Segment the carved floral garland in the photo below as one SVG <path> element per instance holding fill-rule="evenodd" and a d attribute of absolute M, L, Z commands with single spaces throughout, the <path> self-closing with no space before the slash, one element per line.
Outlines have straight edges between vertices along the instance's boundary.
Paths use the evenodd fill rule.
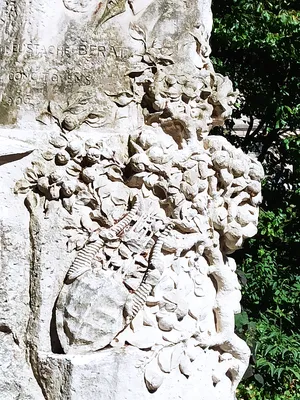
<path fill-rule="evenodd" d="M 73 217 L 81 220 L 68 241 L 68 251 L 78 250 L 57 304 L 57 330 L 64 352 L 82 353 L 98 350 L 108 345 L 121 347 L 126 343 L 147 351 L 151 349 L 153 354 L 145 368 L 145 381 L 150 392 L 158 389 L 166 375 L 177 367 L 187 377 L 192 373 L 193 361 L 200 350 L 216 346 L 220 351 L 220 371 L 212 378 L 217 382 L 229 370 L 234 390 L 248 365 L 249 351 L 245 343 L 234 334 L 234 313 L 239 311 L 240 287 L 236 277 L 234 260 L 222 255 L 240 248 L 244 239 L 255 235 L 258 214 L 257 205 L 260 201 L 260 183 L 263 173 L 260 164 L 229 144 L 225 138 L 210 136 L 201 141 L 191 143 L 183 138 L 180 144 L 155 124 L 131 136 L 128 147 L 128 160 L 123 164 L 103 141 L 74 139 L 70 140 L 64 134 L 51 138 L 49 150 L 42 154 L 44 161 L 36 161 L 25 171 L 25 178 L 17 183 L 16 190 L 20 194 L 30 191 L 26 202 L 32 209 L 36 196 L 40 197 L 47 213 L 51 208 L 63 206 Z M 85 322 L 79 311 L 76 315 L 77 304 L 84 308 Z M 83 292 L 89 303 L 97 304 L 96 309 L 83 302 Z M 112 317 L 107 324 L 107 314 Z"/>
<path fill-rule="evenodd" d="M 79 93 L 62 106 L 51 101 L 45 115 L 52 117 L 61 128 L 61 134 L 50 138 L 50 148 L 25 171 L 25 178 L 16 183 L 16 193 L 28 193 L 26 202 L 32 212 L 38 203 L 43 205 L 46 219 L 52 209 L 63 207 L 70 213 L 68 251 L 77 251 L 57 302 L 57 333 L 65 353 L 84 353 L 102 349 L 107 346 L 135 346 L 150 355 L 144 369 L 146 386 L 151 392 L 158 389 L 167 375 L 177 367 L 186 378 L 193 374 L 193 362 L 202 351 L 212 347 L 219 351 L 219 362 L 213 373 L 213 382 L 230 379 L 233 392 L 248 366 L 249 350 L 246 344 L 234 334 L 234 313 L 239 312 L 240 288 L 235 272 L 235 261 L 226 256 L 240 248 L 244 240 L 256 233 L 263 170 L 260 164 L 233 146 L 223 137 L 207 136 L 211 125 L 219 124 L 229 115 L 236 96 L 228 79 L 214 73 L 208 62 L 209 49 L 200 32 L 191 33 L 201 49 L 199 56 L 203 62 L 193 77 L 178 70 L 170 54 L 162 54 L 155 41 L 150 45 L 142 27 L 132 24 L 130 30 L 132 38 L 143 43 L 144 53 L 136 56 L 133 68 L 129 69 L 130 91 L 97 95 Z M 129 137 L 127 149 L 120 159 L 109 143 L 99 139 L 83 140 L 75 130 L 85 123 L 98 128 L 114 121 L 116 108 L 126 106 L 132 102 L 137 103 L 143 112 L 146 125 Z"/>

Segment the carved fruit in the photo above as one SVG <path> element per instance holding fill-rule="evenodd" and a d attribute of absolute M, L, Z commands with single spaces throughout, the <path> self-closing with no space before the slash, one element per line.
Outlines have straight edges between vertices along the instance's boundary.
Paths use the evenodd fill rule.
<path fill-rule="evenodd" d="M 61 193 L 62 197 L 66 197 L 67 198 L 71 197 L 74 193 L 76 189 L 76 185 L 75 183 L 70 181 L 65 181 L 67 182 L 63 182 L 61 188 Z"/>
<path fill-rule="evenodd" d="M 52 200 L 58 200 L 60 197 L 60 187 L 54 184 L 55 185 L 52 185 L 49 189 L 49 198 Z"/>
<path fill-rule="evenodd" d="M 62 137 L 60 136 L 56 136 L 58 137 L 54 137 L 49 140 L 50 144 L 52 144 L 54 147 L 59 148 L 63 148 L 67 145 L 67 141 Z"/>
<path fill-rule="evenodd" d="M 66 165 L 70 159 L 70 154 L 65 151 L 61 151 L 57 153 L 55 159 L 57 165 Z"/>
<path fill-rule="evenodd" d="M 64 179 L 64 177 L 61 173 L 57 171 L 58 172 L 54 172 L 50 174 L 49 179 L 50 183 L 53 184 L 58 184 L 62 183 L 63 179 Z"/>
<path fill-rule="evenodd" d="M 44 194 L 48 194 L 49 185 L 49 181 L 47 177 L 40 177 L 37 182 L 37 186 L 39 191 Z"/>
<path fill-rule="evenodd" d="M 71 157 L 76 157 L 74 156 L 81 154 L 83 150 L 83 148 L 82 144 L 80 140 L 74 140 L 70 142 L 67 147 L 67 151 L 70 153 Z"/>
<path fill-rule="evenodd" d="M 81 174 L 82 180 L 87 184 L 91 183 L 92 182 L 96 179 L 97 174 L 97 170 L 96 169 L 92 167 L 88 167 L 83 170 Z"/>
<path fill-rule="evenodd" d="M 73 283 L 64 286 L 58 298 L 56 315 L 57 323 L 57 331 L 60 342 L 65 353 L 81 354 L 98 350 L 107 346 L 112 340 L 124 327 L 123 309 L 128 293 L 124 286 L 121 282 L 117 282 L 111 275 L 106 275 L 105 271 L 98 271 L 95 274 L 91 269 L 79 277 Z"/>
<path fill-rule="evenodd" d="M 95 148 L 91 148 L 87 150 L 86 159 L 87 162 L 90 166 L 95 164 L 99 162 L 100 160 L 101 154 L 100 150 L 99 150 Z"/>
<path fill-rule="evenodd" d="M 79 122 L 76 116 L 75 116 L 71 114 L 67 114 L 62 123 L 62 126 L 65 130 L 70 131 L 74 130 L 75 129 L 79 126 Z"/>

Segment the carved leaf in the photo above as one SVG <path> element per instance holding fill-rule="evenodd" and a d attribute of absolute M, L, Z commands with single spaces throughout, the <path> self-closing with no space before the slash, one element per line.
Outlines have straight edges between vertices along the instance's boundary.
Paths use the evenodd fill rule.
<path fill-rule="evenodd" d="M 38 177 L 41 177 L 46 175 L 46 168 L 45 164 L 39 161 L 33 161 L 32 164 L 34 170 Z"/>
<path fill-rule="evenodd" d="M 182 354 L 183 354 L 183 348 L 181 343 L 180 343 L 176 345 L 175 344 L 171 358 L 171 369 L 177 368 L 179 366 Z"/>
<path fill-rule="evenodd" d="M 182 354 L 179 366 L 181 373 L 188 377 L 189 376 L 192 374 L 192 364 L 189 357 L 185 354 Z"/>
<path fill-rule="evenodd" d="M 85 108 L 83 107 L 79 104 L 73 106 L 68 108 L 67 111 L 68 112 L 75 115 L 81 114 L 84 110 L 85 112 Z"/>
<path fill-rule="evenodd" d="M 26 179 L 31 183 L 36 183 L 38 179 L 38 176 L 36 172 L 32 169 L 31 168 L 27 168 L 24 175 L 25 175 Z"/>
<path fill-rule="evenodd" d="M 24 194 L 28 192 L 32 186 L 26 179 L 22 179 L 18 181 L 17 181 L 15 185 L 14 192 L 16 194 Z"/>
<path fill-rule="evenodd" d="M 165 56 L 158 56 L 156 62 L 157 60 L 157 63 L 161 65 L 166 66 L 173 64 L 174 64 L 174 61 L 172 57 L 164 55 Z"/>
<path fill-rule="evenodd" d="M 122 173 L 119 167 L 115 166 L 111 166 L 113 167 L 108 168 L 107 173 L 108 178 L 112 181 L 123 181 L 122 177 Z"/>
<path fill-rule="evenodd" d="M 52 101 L 49 103 L 48 109 L 52 116 L 58 120 L 60 120 L 61 119 L 63 114 L 63 110 L 61 106 L 58 104 Z"/>
<path fill-rule="evenodd" d="M 129 334 L 126 339 L 128 343 L 132 345 L 141 349 L 145 349 L 150 348 L 154 345 L 160 341 L 160 335 L 161 337 L 159 330 L 153 327 L 147 326 L 143 326 L 142 328 L 137 330 L 136 332 L 130 331 Z"/>
<path fill-rule="evenodd" d="M 174 348 L 170 346 L 167 346 L 159 352 L 158 359 L 158 363 L 162 371 L 166 373 L 170 373 L 171 369 L 171 361 Z"/>
<path fill-rule="evenodd" d="M 146 53 L 143 58 L 143 61 L 148 64 L 151 65 L 156 63 L 156 60 L 154 56 L 149 53 Z"/>
<path fill-rule="evenodd" d="M 75 107 L 80 106 L 84 107 L 90 103 L 92 99 L 92 96 L 89 95 L 85 92 L 79 92 L 72 96 L 68 99 L 68 107 L 63 111 L 67 111 L 71 112 L 72 108 L 77 108 Z"/>
<path fill-rule="evenodd" d="M 77 204 L 87 206 L 91 206 L 93 209 L 96 205 L 97 208 L 97 202 L 93 195 L 91 195 L 88 191 L 84 190 L 83 190 L 78 193 L 76 201 Z"/>
<path fill-rule="evenodd" d="M 64 229 L 68 230 L 77 229 L 78 227 L 78 223 L 74 218 L 74 217 L 69 216 L 71 217 L 64 217 L 64 221 L 65 225 L 64 224 Z M 70 236 L 70 233 L 68 233 L 67 236 Z"/>
<path fill-rule="evenodd" d="M 36 118 L 37 121 L 40 122 L 45 125 L 50 125 L 53 120 L 52 121 L 52 116 L 49 112 L 45 111 L 47 112 L 43 112 L 37 117 Z"/>
<path fill-rule="evenodd" d="M 146 34 L 144 30 L 139 26 L 137 24 L 131 23 L 130 24 L 129 29 L 129 33 L 130 35 L 133 39 L 141 41 L 146 45 Z"/>
<path fill-rule="evenodd" d="M 99 127 L 101 126 L 103 121 L 102 121 L 105 117 L 105 113 L 91 113 L 85 118 L 84 122 L 88 125 L 92 127 Z"/>
<path fill-rule="evenodd" d="M 123 193 L 114 192 L 111 196 L 111 199 L 114 205 L 118 206 L 125 205 L 127 204 L 127 200 L 126 196 L 125 198 Z"/>
<path fill-rule="evenodd" d="M 62 200 L 62 204 L 65 209 L 71 214 L 72 214 L 73 210 L 74 200 L 74 196 L 73 196 L 69 198 L 63 198 Z"/>
<path fill-rule="evenodd" d="M 130 138 L 129 143 L 129 148 L 130 156 L 140 153 L 140 154 L 144 153 L 144 151 L 142 147 L 136 143 L 135 142 L 135 141 Z"/>
<path fill-rule="evenodd" d="M 55 154 L 54 152 L 49 150 L 50 151 L 45 151 L 42 155 L 42 156 L 46 161 L 50 161 L 53 160 L 54 156 L 55 158 Z"/>
<path fill-rule="evenodd" d="M 71 252 L 76 249 L 76 245 L 77 239 L 73 237 L 72 237 L 68 240 L 67 245 L 67 252 Z"/>
<path fill-rule="evenodd" d="M 81 13 L 86 12 L 88 9 L 89 2 L 87 1 L 69 0 L 63 0 L 63 2 L 66 8 L 71 11 Z"/>
<path fill-rule="evenodd" d="M 109 180 L 106 175 L 101 175 L 97 177 L 96 178 L 94 182 L 94 188 L 96 189 L 104 187 L 108 184 L 109 184 Z"/>
<path fill-rule="evenodd" d="M 108 0 L 106 6 L 106 7 L 100 17 L 97 18 L 97 14 L 96 16 L 97 22 L 97 26 L 101 25 L 102 24 L 111 18 L 115 16 L 124 12 L 125 8 L 126 0 Z M 101 9 L 99 9 L 99 10 L 101 14 Z"/>
<path fill-rule="evenodd" d="M 145 70 L 150 68 L 147 64 L 140 62 L 142 63 L 135 64 L 133 68 L 128 70 L 126 74 L 126 75 L 137 74 L 142 74 Z"/>
<path fill-rule="evenodd" d="M 78 164 L 74 163 L 72 164 L 71 164 L 66 168 L 66 172 L 70 175 L 74 177 L 78 177 L 81 171 L 81 167 Z"/>
<path fill-rule="evenodd" d="M 35 193 L 31 191 L 30 191 L 26 197 L 25 201 L 25 205 L 30 212 L 33 212 L 36 207 L 38 206 L 39 202 L 39 196 Z"/>
<path fill-rule="evenodd" d="M 153 361 L 149 364 L 148 365 L 145 372 L 145 382 L 147 387 L 150 392 L 154 392 L 160 387 L 163 382 L 164 378 L 164 375 L 157 363 L 155 359 L 154 361 Z"/>
<path fill-rule="evenodd" d="M 143 328 L 143 312 L 144 311 L 140 310 L 131 322 L 130 326 L 134 333 L 135 332 L 136 332 Z"/>
<path fill-rule="evenodd" d="M 144 325 L 148 326 L 157 327 L 157 323 L 156 316 L 152 313 L 150 312 L 148 307 L 145 307 L 143 311 L 143 317 Z"/>
<path fill-rule="evenodd" d="M 106 94 L 111 97 L 114 102 L 118 105 L 123 107 L 124 106 L 128 105 L 133 99 L 133 93 L 128 91 L 124 91 L 120 93 L 116 94 L 114 94 L 108 91 L 105 91 Z"/>
<path fill-rule="evenodd" d="M 92 220 L 89 215 L 83 215 L 81 218 L 81 224 L 84 229 L 89 232 L 92 232 L 98 229 L 99 227 L 98 223 L 92 221 Z"/>
<path fill-rule="evenodd" d="M 76 250 L 81 250 L 85 245 L 87 240 L 86 239 L 84 236 L 79 236 L 79 238 L 77 238 L 76 243 Z"/>

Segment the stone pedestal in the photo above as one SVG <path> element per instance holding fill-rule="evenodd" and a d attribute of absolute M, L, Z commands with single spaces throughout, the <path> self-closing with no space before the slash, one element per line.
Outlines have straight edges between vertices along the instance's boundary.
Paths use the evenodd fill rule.
<path fill-rule="evenodd" d="M 208 135 L 213 126 L 222 124 L 229 115 L 236 96 L 229 79 L 215 72 L 209 58 L 209 40 L 212 24 L 210 0 L 108 0 L 104 1 L 54 0 L 9 0 L 0 5 L 0 153 L 1 237 L 0 308 L 0 394 L 6 400 L 66 400 L 123 400 L 128 399 L 163 400 L 231 400 L 248 364 L 249 350 L 246 344 L 234 334 L 234 314 L 239 312 L 240 290 L 234 260 L 228 256 L 242 245 L 244 239 L 255 235 L 263 173 L 261 165 L 221 137 Z"/>

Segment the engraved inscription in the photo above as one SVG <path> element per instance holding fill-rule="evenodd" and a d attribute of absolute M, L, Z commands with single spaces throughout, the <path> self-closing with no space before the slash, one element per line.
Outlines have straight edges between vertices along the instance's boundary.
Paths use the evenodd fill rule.
<path fill-rule="evenodd" d="M 14 43 L 6 45 L 0 45 L 0 57 L 18 55 L 22 54 L 27 58 L 40 58 L 45 57 L 52 58 L 56 60 L 66 57 L 70 58 L 76 56 L 98 57 L 103 59 L 113 55 L 118 61 L 125 61 L 132 53 L 131 49 L 121 46 L 116 46 L 104 44 L 92 44 L 85 42 L 80 42 L 79 44 L 70 46 L 71 45 L 57 46 L 51 45 L 47 47 L 37 43 Z"/>
<path fill-rule="evenodd" d="M 128 58 L 132 55 L 132 49 L 122 46 L 100 43 L 74 38 L 71 44 L 45 46 L 39 43 L 13 42 L 0 45 L 0 56 L 2 60 L 6 59 L 11 68 L 3 68 L 0 72 L 0 102 L 4 109 L 15 108 L 35 109 L 38 111 L 42 103 L 51 97 L 53 93 L 77 92 L 81 87 L 98 87 L 102 90 L 108 90 L 115 81 L 114 77 L 124 74 Z M 22 63 L 13 61 L 23 59 Z"/>

